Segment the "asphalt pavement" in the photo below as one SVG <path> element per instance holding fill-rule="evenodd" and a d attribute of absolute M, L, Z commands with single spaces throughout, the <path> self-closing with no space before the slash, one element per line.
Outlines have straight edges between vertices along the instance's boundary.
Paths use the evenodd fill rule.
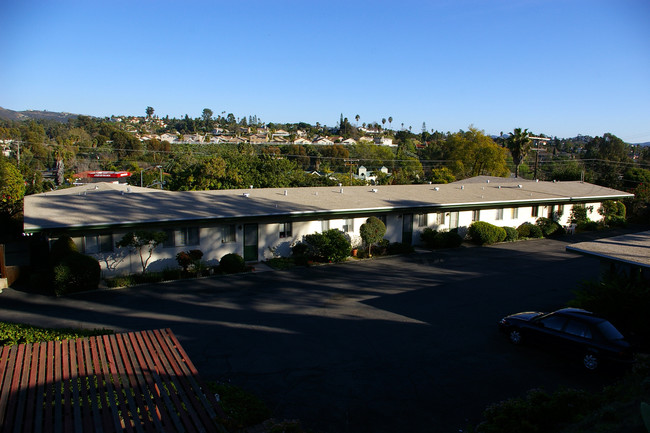
<path fill-rule="evenodd" d="M 585 237 L 567 237 L 560 239 L 531 240 L 488 247 L 470 247 L 367 260 L 353 260 L 345 263 L 273 272 L 259 265 L 253 273 L 163 283 L 54 298 L 7 289 L 0 296 L 0 317 L 4 320 L 49 327 L 111 328 L 118 332 L 171 327 L 204 379 L 233 383 L 259 395 L 272 409 L 276 418 L 299 419 L 314 432 L 458 432 L 479 421 L 485 406 L 534 388 L 578 387 L 595 390 L 610 382 L 610 377 L 583 372 L 580 366 L 528 347 L 512 347 L 497 330 L 496 322 L 507 313 L 530 310 L 549 311 L 564 306 L 583 280 L 599 277 L 599 261 L 564 251 L 566 245 Z"/>

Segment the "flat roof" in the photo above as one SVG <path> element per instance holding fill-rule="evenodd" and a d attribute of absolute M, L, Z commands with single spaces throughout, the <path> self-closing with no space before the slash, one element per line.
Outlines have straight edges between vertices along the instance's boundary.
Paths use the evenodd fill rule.
<path fill-rule="evenodd" d="M 566 247 L 567 250 L 587 255 L 598 257 L 605 259 L 634 265 L 646 268 L 650 268 L 650 231 L 635 233 L 573 244 Z"/>
<path fill-rule="evenodd" d="M 281 216 L 318 218 L 333 214 L 383 212 L 411 209 L 415 212 L 420 208 L 432 211 L 439 209 L 522 206 L 534 204 L 584 202 L 626 198 L 634 195 L 613 189 L 582 182 L 537 182 L 520 179 L 481 176 L 448 184 L 432 184 L 408 185 L 278 188 L 196 191 L 171 191 L 105 183 L 92 184 L 26 196 L 24 200 L 24 229 L 27 233 L 59 228 L 92 227 L 179 221 L 233 219 L 248 217 Z"/>

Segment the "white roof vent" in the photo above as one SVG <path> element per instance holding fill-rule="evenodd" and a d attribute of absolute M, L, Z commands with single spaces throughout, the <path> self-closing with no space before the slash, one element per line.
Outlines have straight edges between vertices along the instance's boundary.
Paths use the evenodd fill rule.
<path fill-rule="evenodd" d="M 487 178 L 486 183 L 490 183 L 490 179 L 488 179 Z"/>
<path fill-rule="evenodd" d="M 464 190 L 464 185 L 461 185 L 460 188 L 462 190 Z"/>
<path fill-rule="evenodd" d="M 520 189 L 523 188 L 523 187 L 520 183 L 517 187 Z"/>
<path fill-rule="evenodd" d="M 375 188 L 374 187 L 371 191 L 371 192 L 376 193 L 379 191 Z"/>
<path fill-rule="evenodd" d="M 243 193 L 243 197 L 249 197 L 250 195 L 250 193 Z"/>
<path fill-rule="evenodd" d="M 284 190 L 284 196 L 287 196 L 288 195 L 288 191 L 286 190 Z"/>
<path fill-rule="evenodd" d="M 441 189 L 438 187 L 434 187 L 434 191 L 438 191 Z"/>

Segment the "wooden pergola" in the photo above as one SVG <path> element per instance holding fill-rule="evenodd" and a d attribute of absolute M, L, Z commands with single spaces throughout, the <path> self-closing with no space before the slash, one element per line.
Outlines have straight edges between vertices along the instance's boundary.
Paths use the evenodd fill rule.
<path fill-rule="evenodd" d="M 170 329 L 165 329 L 83 338 L 78 339 L 0 347 L 0 432 L 108 432 L 225 432 L 226 416 L 198 374 L 196 369 Z"/>

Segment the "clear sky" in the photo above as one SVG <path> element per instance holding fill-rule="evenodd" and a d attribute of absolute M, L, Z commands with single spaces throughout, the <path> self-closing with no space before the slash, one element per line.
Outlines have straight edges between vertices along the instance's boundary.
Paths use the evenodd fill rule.
<path fill-rule="evenodd" d="M 7 0 L 0 2 L 0 106 L 13 110 L 42 109 L 100 116 L 121 115 L 144 115 L 148 105 L 159 115 L 199 117 L 205 107 L 216 114 L 232 113 L 237 117 L 256 115 L 264 122 L 309 122 L 334 126 L 342 113 L 354 124 L 357 113 L 362 123 L 393 117 L 393 129 L 412 127 L 413 132 L 421 132 L 423 121 L 429 129 L 454 132 L 472 125 L 493 135 L 520 127 L 558 137 L 612 133 L 631 143 L 650 141 L 650 0 L 469 0 L 391 1 L 233 0 L 227 1 L 111 0 Z"/>

